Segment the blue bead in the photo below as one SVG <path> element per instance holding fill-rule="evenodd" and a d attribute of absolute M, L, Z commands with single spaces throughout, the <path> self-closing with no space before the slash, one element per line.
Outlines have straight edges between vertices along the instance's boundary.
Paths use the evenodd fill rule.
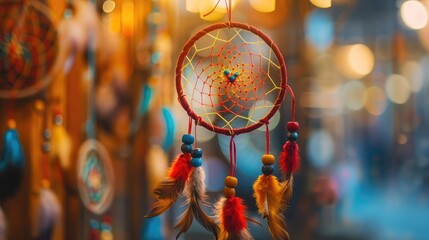
<path fill-rule="evenodd" d="M 230 82 L 234 82 L 236 79 L 236 77 L 234 76 L 229 76 L 229 80 Z"/>
<path fill-rule="evenodd" d="M 223 72 L 225 76 L 227 76 L 231 73 L 230 72 L 229 70 L 224 70 L 224 72 Z"/>
<path fill-rule="evenodd" d="M 271 175 L 273 173 L 274 169 L 273 165 L 265 165 L 262 167 L 262 171 L 264 175 Z"/>
<path fill-rule="evenodd" d="M 234 74 L 235 77 L 238 77 L 239 75 L 238 71 L 237 73 L 236 71 Z"/>
<path fill-rule="evenodd" d="M 288 140 L 291 141 L 296 141 L 298 138 L 298 133 L 296 132 L 288 132 L 287 137 Z"/>
<path fill-rule="evenodd" d="M 192 146 L 189 144 L 182 144 L 181 149 L 182 152 L 185 153 L 191 153 L 192 151 Z"/>
<path fill-rule="evenodd" d="M 182 142 L 186 144 L 193 144 L 194 142 L 194 136 L 190 134 L 184 134 L 182 137 Z"/>
<path fill-rule="evenodd" d="M 195 148 L 197 149 L 193 149 L 191 154 L 193 158 L 200 158 L 202 157 L 202 153 L 203 153 L 201 148 Z"/>
<path fill-rule="evenodd" d="M 193 167 L 200 167 L 202 164 L 202 159 L 200 158 L 192 158 L 190 162 Z"/>

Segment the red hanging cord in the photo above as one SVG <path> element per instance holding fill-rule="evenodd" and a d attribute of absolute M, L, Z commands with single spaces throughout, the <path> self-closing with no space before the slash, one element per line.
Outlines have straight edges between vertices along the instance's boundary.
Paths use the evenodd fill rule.
<path fill-rule="evenodd" d="M 225 5 L 228 17 L 228 20 L 231 24 L 232 20 L 232 0 L 225 0 Z M 221 0 L 218 0 L 212 10 L 211 10 L 207 13 L 202 16 L 205 17 L 209 15 L 215 11 L 219 4 Z"/>
<path fill-rule="evenodd" d="M 296 121 L 294 120 L 295 118 L 295 98 L 294 93 L 290 86 L 291 85 L 287 85 L 287 90 L 288 90 L 290 94 L 292 99 L 291 103 L 292 113 L 292 122 Z"/>
<path fill-rule="evenodd" d="M 234 139 L 234 135 L 231 135 L 230 144 L 229 151 L 230 149 L 230 176 L 235 176 L 236 172 L 236 145 Z"/>
<path fill-rule="evenodd" d="M 197 127 L 198 123 L 199 122 L 195 121 L 194 130 L 195 145 L 196 149 L 198 147 L 197 136 Z"/>
<path fill-rule="evenodd" d="M 270 152 L 270 135 L 269 130 L 268 123 L 265 124 L 266 128 L 266 137 L 265 135 L 266 139 L 266 154 L 269 154 Z"/>
<path fill-rule="evenodd" d="M 192 128 L 192 119 L 193 118 L 189 117 L 188 124 L 188 134 L 191 134 Z"/>

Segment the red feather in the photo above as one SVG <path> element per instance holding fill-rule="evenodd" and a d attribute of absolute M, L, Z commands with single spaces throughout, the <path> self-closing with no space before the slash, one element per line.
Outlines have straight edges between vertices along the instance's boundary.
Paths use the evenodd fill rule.
<path fill-rule="evenodd" d="M 176 159 L 178 160 L 174 161 L 168 175 L 171 178 L 175 180 L 185 182 L 187 181 L 190 174 L 193 169 L 193 167 L 190 163 L 191 155 L 188 153 L 183 153 Z"/>
<path fill-rule="evenodd" d="M 299 154 L 299 148 L 297 142 L 288 141 L 283 145 L 283 150 L 279 158 L 280 168 L 284 176 L 289 176 L 294 173 L 298 170 L 300 165 Z"/>
<path fill-rule="evenodd" d="M 245 213 L 246 212 L 246 208 L 243 204 L 241 199 L 237 197 L 231 197 L 227 199 L 226 200 L 223 208 L 223 212 L 222 219 L 224 227 L 227 232 L 238 233 L 242 230 L 246 228 L 247 228 Z"/>

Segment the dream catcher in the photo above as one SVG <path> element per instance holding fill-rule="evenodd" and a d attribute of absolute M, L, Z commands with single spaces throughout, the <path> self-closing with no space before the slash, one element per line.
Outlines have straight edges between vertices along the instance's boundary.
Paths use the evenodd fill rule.
<path fill-rule="evenodd" d="M 0 57 L 2 60 L 0 63 L 0 97 L 6 98 L 17 97 L 25 97 L 37 92 L 46 86 L 50 81 L 54 72 L 58 46 L 56 29 L 52 21 L 48 7 L 38 1 L 3 1 L 0 5 L 0 25 L 2 30 L 0 33 Z"/>
<path fill-rule="evenodd" d="M 235 138 L 242 134 L 248 133 L 262 126 L 266 126 L 266 154 L 262 156 L 262 175 L 258 177 L 253 187 L 258 209 L 261 215 L 267 219 L 269 229 L 273 239 L 289 239 L 283 213 L 286 208 L 292 192 L 293 173 L 297 170 L 299 163 L 297 139 L 298 123 L 294 121 L 295 102 L 293 92 L 287 82 L 286 66 L 280 51 L 271 39 L 255 27 L 231 21 L 231 1 L 226 2 L 229 21 L 208 26 L 195 34 L 184 46 L 178 58 L 176 69 L 176 87 L 179 101 L 189 116 L 188 133 L 182 136 L 182 154 L 174 161 L 166 179 L 158 185 L 154 192 L 158 199 L 146 217 L 156 216 L 164 212 L 174 204 L 181 193 L 187 198 L 188 208 L 181 216 L 175 227 L 181 233 L 187 231 L 195 217 L 198 222 L 220 239 L 252 239 L 247 227 L 246 207 L 242 199 L 236 196 L 235 188 L 239 183 L 235 176 L 237 163 Z M 205 202 L 204 172 L 201 168 L 203 151 L 197 145 L 196 130 L 199 125 L 211 131 L 230 136 L 229 152 L 230 164 L 230 174 L 225 180 L 224 196 L 216 203 L 216 222 L 207 216 L 201 209 Z M 273 174 L 275 157 L 270 154 L 269 133 L 268 127 L 270 119 L 279 108 L 285 97 L 287 90 L 292 96 L 292 121 L 287 123 L 288 136 L 279 160 L 284 181 L 279 181 Z M 194 126 L 195 135 L 190 134 Z"/>
<path fill-rule="evenodd" d="M 95 114 L 95 101 L 94 97 L 95 93 L 94 88 L 95 83 L 96 67 L 95 54 L 96 32 L 94 28 L 90 33 L 88 51 L 88 69 L 87 73 L 88 91 L 88 118 L 86 128 L 88 138 L 82 145 L 79 150 L 77 171 L 78 187 L 81 199 L 84 206 L 93 214 L 100 215 L 104 213 L 110 206 L 113 200 L 114 190 L 113 184 L 114 178 L 113 170 L 109 153 L 102 143 L 96 140 L 95 127 L 96 123 Z"/>
<path fill-rule="evenodd" d="M 150 52 L 150 60 L 146 63 L 149 65 L 148 70 L 148 76 L 145 83 L 142 86 L 142 103 L 149 103 L 148 98 L 150 97 L 150 104 L 142 104 L 140 106 L 148 106 L 140 109 L 148 110 L 149 105 L 151 110 L 149 115 L 150 146 L 146 156 L 146 172 L 148 176 L 148 187 L 151 192 L 163 177 L 168 168 L 168 153 L 174 143 L 175 131 L 174 119 L 170 109 L 174 89 L 172 84 L 169 80 L 171 77 L 171 64 L 172 46 L 171 39 L 168 33 L 167 28 L 166 14 L 163 10 L 162 5 L 158 0 L 152 0 L 152 12 L 147 17 L 149 30 L 148 39 L 148 52 Z M 161 217 L 157 217 L 146 221 L 143 226 L 143 238 L 156 239 L 164 238 L 162 228 L 165 218 Z M 156 162 L 149 160 L 157 158 Z"/>

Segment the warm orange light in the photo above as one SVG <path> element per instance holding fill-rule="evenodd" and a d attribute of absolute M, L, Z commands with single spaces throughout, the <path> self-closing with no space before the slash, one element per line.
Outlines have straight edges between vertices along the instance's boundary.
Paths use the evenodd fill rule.
<path fill-rule="evenodd" d="M 332 0 L 310 0 L 311 3 L 315 6 L 321 8 L 328 8 L 332 6 Z"/>
<path fill-rule="evenodd" d="M 133 34 L 134 30 L 134 2 L 130 1 L 124 1 L 122 4 L 122 31 L 125 36 L 130 36 Z"/>
<path fill-rule="evenodd" d="M 419 1 L 414 0 L 410 0 L 405 2 L 401 5 L 400 12 L 401 17 L 404 22 L 409 28 L 414 29 L 421 29 L 425 27 L 427 25 L 428 21 L 428 13 L 424 5 Z"/>
<path fill-rule="evenodd" d="M 186 10 L 193 13 L 199 13 L 199 5 L 201 1 L 199 0 L 186 0 Z"/>
<path fill-rule="evenodd" d="M 272 12 L 275 10 L 275 6 L 276 2 L 275 0 L 249 0 L 249 5 L 250 3 L 251 7 L 260 12 Z"/>

